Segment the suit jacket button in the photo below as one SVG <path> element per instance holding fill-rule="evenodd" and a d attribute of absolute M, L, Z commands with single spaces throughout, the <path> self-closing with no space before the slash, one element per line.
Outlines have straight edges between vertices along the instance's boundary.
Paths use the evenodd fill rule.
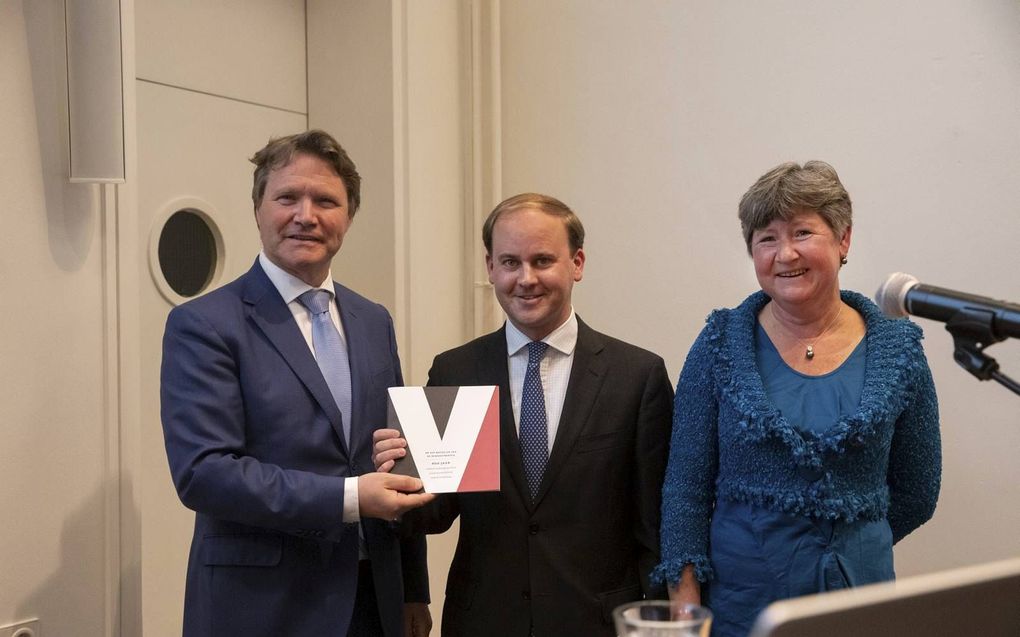
<path fill-rule="evenodd" d="M 522 591 L 522 598 L 526 601 L 530 601 L 531 597 L 530 591 L 529 590 L 526 590 Z"/>
<path fill-rule="evenodd" d="M 533 535 L 537 535 L 540 529 L 540 528 L 539 524 L 535 523 L 529 525 L 529 534 Z"/>

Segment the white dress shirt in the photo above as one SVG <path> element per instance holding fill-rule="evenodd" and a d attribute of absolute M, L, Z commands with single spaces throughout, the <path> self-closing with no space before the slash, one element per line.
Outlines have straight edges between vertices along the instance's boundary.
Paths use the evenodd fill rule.
<path fill-rule="evenodd" d="M 307 309 L 297 298 L 314 287 L 287 272 L 269 260 L 262 251 L 259 256 L 260 265 L 289 308 L 311 352 L 315 355 L 312 337 L 312 324 L 310 315 Z M 358 478 L 354 476 L 345 478 L 344 491 L 344 500 L 342 504 L 342 520 L 346 523 L 355 523 L 360 521 L 358 490 Z M 330 317 L 339 332 L 341 338 L 346 346 L 346 336 L 341 322 L 337 303 L 331 302 L 329 306 Z M 326 290 L 332 298 L 335 294 L 330 271 L 322 282 L 314 288 Z"/>
<path fill-rule="evenodd" d="M 551 454 L 562 411 L 572 366 L 577 339 L 578 325 L 575 313 L 572 308 L 569 318 L 542 340 L 549 346 L 540 364 L 540 372 L 547 419 L 548 437 L 548 449 Z M 527 344 L 532 340 L 519 330 L 508 320 L 506 326 L 506 334 L 511 397 L 516 428 L 519 436 L 520 419 L 523 385 L 527 368 L 528 356 Z"/>

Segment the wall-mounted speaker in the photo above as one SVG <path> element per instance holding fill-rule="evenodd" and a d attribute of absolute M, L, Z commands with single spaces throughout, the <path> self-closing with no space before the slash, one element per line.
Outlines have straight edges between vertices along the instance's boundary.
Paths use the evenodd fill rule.
<path fill-rule="evenodd" d="M 69 181 L 76 183 L 124 183 L 125 177 L 124 93 L 123 78 L 121 5 L 119 0 L 64 0 L 64 9 L 67 56 L 67 84 L 69 127 Z"/>

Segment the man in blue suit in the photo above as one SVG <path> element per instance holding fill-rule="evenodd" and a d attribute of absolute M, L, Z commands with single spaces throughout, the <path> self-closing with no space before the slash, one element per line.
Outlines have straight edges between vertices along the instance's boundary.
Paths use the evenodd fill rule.
<path fill-rule="evenodd" d="M 400 540 L 393 523 L 402 513 L 430 501 L 417 479 L 372 472 L 372 435 L 386 423 L 386 388 L 403 384 L 392 322 L 387 310 L 333 281 L 330 268 L 360 203 L 360 176 L 344 149 L 324 131 L 312 131 L 273 140 L 255 155 L 253 199 L 263 250 L 248 273 L 219 289 L 175 308 L 169 316 L 164 337 L 161 389 L 161 408 L 167 456 L 181 502 L 197 513 L 188 567 L 184 617 L 184 636 L 377 636 L 426 635 L 430 627 L 424 537 Z"/>

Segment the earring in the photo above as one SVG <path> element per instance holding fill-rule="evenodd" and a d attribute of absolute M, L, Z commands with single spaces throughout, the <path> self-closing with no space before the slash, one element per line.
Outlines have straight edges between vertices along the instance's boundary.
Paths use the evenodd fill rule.
<path fill-rule="evenodd" d="M 846 265 L 848 262 L 847 256 L 846 255 L 842 255 L 840 259 L 840 264 L 842 265 Z"/>

